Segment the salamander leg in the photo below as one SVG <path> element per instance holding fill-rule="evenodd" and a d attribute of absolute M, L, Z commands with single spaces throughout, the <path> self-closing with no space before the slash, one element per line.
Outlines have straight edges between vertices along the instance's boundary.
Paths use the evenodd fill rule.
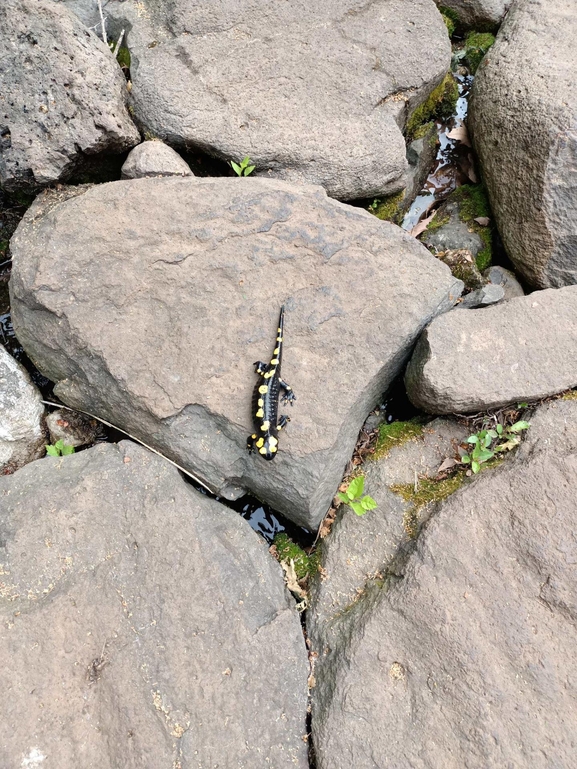
<path fill-rule="evenodd" d="M 269 368 L 269 364 L 261 361 L 256 361 L 253 365 L 255 366 L 255 370 L 257 374 L 262 376 Z"/>
<path fill-rule="evenodd" d="M 247 440 L 247 449 L 250 454 L 254 453 L 256 449 L 255 447 L 255 443 L 257 439 L 257 435 L 256 434 L 252 434 Z"/>
<path fill-rule="evenodd" d="M 292 407 L 294 401 L 296 400 L 296 396 L 290 386 L 280 378 L 279 378 L 278 382 L 283 391 L 281 398 L 283 402 L 290 403 Z"/>
<path fill-rule="evenodd" d="M 279 419 L 277 426 L 277 430 L 281 430 L 291 421 L 289 417 L 285 415 L 281 415 L 280 414 Z"/>

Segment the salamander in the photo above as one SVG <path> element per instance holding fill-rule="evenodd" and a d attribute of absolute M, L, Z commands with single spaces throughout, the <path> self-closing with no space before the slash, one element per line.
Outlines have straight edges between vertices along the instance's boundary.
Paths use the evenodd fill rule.
<path fill-rule="evenodd" d="M 266 460 L 271 460 L 276 456 L 278 449 L 278 433 L 290 421 L 289 417 L 284 415 L 278 416 L 279 398 L 282 389 L 282 401 L 292 404 L 297 399 L 292 389 L 281 377 L 281 369 L 284 327 L 284 304 L 280 311 L 275 348 L 271 359 L 269 363 L 258 361 L 254 363 L 255 371 L 260 376 L 254 390 L 253 401 L 253 417 L 255 432 L 247 439 L 247 446 L 249 453 L 256 451 Z"/>

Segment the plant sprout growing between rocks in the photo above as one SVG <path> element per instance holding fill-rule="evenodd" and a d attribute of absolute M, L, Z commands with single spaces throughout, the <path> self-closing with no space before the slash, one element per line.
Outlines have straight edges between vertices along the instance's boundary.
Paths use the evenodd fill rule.
<path fill-rule="evenodd" d="M 467 438 L 467 442 L 471 447 L 469 451 L 461 454 L 461 463 L 470 464 L 472 472 L 476 474 L 480 471 L 481 465 L 494 458 L 497 453 L 509 451 L 517 446 L 521 439 L 519 433 L 529 428 L 529 423 L 522 420 L 510 426 L 496 425 L 495 428 L 483 429 Z"/>
<path fill-rule="evenodd" d="M 66 445 L 62 439 L 60 439 L 55 443 L 51 445 L 46 445 L 46 451 L 47 455 L 52 456 L 66 456 L 75 453 L 75 448 L 71 445 Z"/>
<path fill-rule="evenodd" d="M 358 516 L 362 516 L 368 511 L 376 508 L 377 504 L 373 498 L 368 495 L 363 496 L 364 486 L 364 476 L 360 475 L 353 479 L 344 493 L 339 491 L 338 497 L 343 503 L 349 505 Z"/>
<path fill-rule="evenodd" d="M 231 166 L 235 172 L 239 177 L 244 176 L 248 176 L 255 170 L 255 165 L 251 165 L 251 162 L 249 156 L 246 156 L 239 165 L 233 161 L 230 161 Z"/>

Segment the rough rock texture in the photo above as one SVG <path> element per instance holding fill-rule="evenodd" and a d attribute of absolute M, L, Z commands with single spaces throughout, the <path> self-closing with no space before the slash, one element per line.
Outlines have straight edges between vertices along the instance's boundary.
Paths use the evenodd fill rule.
<path fill-rule="evenodd" d="M 507 252 L 518 270 L 532 284 L 539 287 L 556 287 L 577 283 L 577 82 L 574 76 L 576 64 L 577 15 L 573 4 L 563 0 L 533 0 L 516 4 L 508 15 L 495 44 L 485 58 L 475 78 L 469 114 L 469 126 L 481 163 L 494 215 Z"/>
<path fill-rule="evenodd" d="M 463 281 L 466 287 L 470 289 L 477 289 L 481 288 L 486 284 L 477 266 L 473 255 L 470 250 L 463 248 L 459 248 L 438 253 L 436 257 L 449 266 L 453 275 Z"/>
<path fill-rule="evenodd" d="M 405 382 L 409 397 L 414 404 L 430 413 L 475 412 L 516 402 L 537 400 L 577 386 L 577 286 L 537 292 L 489 308 L 450 313 L 435 320 L 421 336 L 406 371 Z"/>
<path fill-rule="evenodd" d="M 406 157 L 402 131 L 408 116 L 442 80 L 449 67 L 451 51 L 446 29 L 432 0 L 334 0 L 328 3 L 292 2 L 276 3 L 272 14 L 270 0 L 253 0 L 234 3 L 207 3 L 108 0 L 105 10 L 112 30 L 129 29 L 127 43 L 131 52 L 132 97 L 136 116 L 143 126 L 172 146 L 202 150 L 228 161 L 249 155 L 259 173 L 323 185 L 332 197 L 348 199 L 398 192 L 405 186 Z M 68 4 L 87 20 L 86 1 L 76 0 Z"/>
<path fill-rule="evenodd" d="M 401 206 L 402 211 L 408 210 L 417 196 L 421 191 L 434 163 L 437 154 L 438 142 L 438 131 L 435 123 L 431 122 L 430 126 L 424 136 L 414 140 L 408 145 L 406 154 L 408 165 L 406 191 Z"/>
<path fill-rule="evenodd" d="M 453 11 L 458 15 L 460 23 L 464 26 L 479 29 L 492 28 L 501 23 L 511 5 L 513 0 L 434 0 L 438 5 Z"/>
<path fill-rule="evenodd" d="M 175 150 L 157 139 L 143 142 L 131 151 L 121 169 L 121 179 L 128 179 L 159 176 L 189 176 L 193 175 L 189 166 Z"/>
<path fill-rule="evenodd" d="M 495 284 L 490 283 L 485 286 L 470 293 L 463 297 L 457 307 L 457 309 L 472 309 L 484 307 L 501 302 L 505 297 L 505 291 L 503 287 Z"/>
<path fill-rule="evenodd" d="M 577 403 L 558 402 L 540 409 L 518 454 L 499 468 L 484 473 L 448 499 L 428 522 L 398 578 L 360 599 L 344 619 L 337 637 L 329 647 L 317 648 L 312 727 L 318 769 L 373 769 L 377 767 L 426 767 L 430 769 L 503 769 L 546 769 L 573 766 L 576 748 L 577 712 L 577 603 L 577 539 L 574 532 L 577 515 Z"/>
<path fill-rule="evenodd" d="M 504 291 L 504 301 L 517 297 L 526 295 L 523 288 L 515 276 L 513 272 L 502 267 L 495 265 L 490 268 L 483 273 L 484 276 L 491 284 L 501 286 Z"/>
<path fill-rule="evenodd" d="M 32 382 L 26 370 L 0 345 L 0 473 L 11 472 L 45 454 L 45 433 L 43 424 L 44 410 L 39 392 Z"/>
<path fill-rule="evenodd" d="M 238 515 L 193 490 L 169 464 L 129 441 L 117 445 L 105 444 L 68 457 L 43 459 L 0 481 L 1 580 L 0 593 L 0 717 L 3 724 L 2 765 L 6 767 L 36 766 L 153 769 L 164 767 L 308 767 L 304 741 L 308 663 L 298 616 L 284 587 L 280 569 L 260 539 Z"/>
<path fill-rule="evenodd" d="M 321 188 L 255 179 L 166 179 L 138 179 L 43 195 L 27 213 L 11 243 L 14 262 L 11 284 L 13 317 L 18 337 L 43 372 L 57 383 L 56 392 L 68 405 L 101 416 L 170 456 L 222 494 L 239 494 L 243 486 L 301 524 L 316 527 L 328 508 L 364 420 L 403 365 L 418 334 L 430 319 L 456 302 L 462 286 L 426 249 L 397 227 L 330 199 Z M 271 359 L 280 304 L 287 305 L 283 375 L 298 397 L 288 429 L 281 434 L 280 452 L 273 463 L 246 452 L 246 438 L 252 430 L 251 403 L 255 381 L 253 361 Z"/>
<path fill-rule="evenodd" d="M 47 0 L 3 0 L 0 6 L 0 184 L 9 190 L 38 185 L 46 185 L 69 176 L 78 166 L 85 156 L 103 153 L 119 153 L 139 142 L 139 135 L 129 116 L 124 103 L 126 84 L 120 68 L 104 44 L 67 9 Z"/>
<path fill-rule="evenodd" d="M 483 241 L 478 233 L 469 230 L 467 223 L 461 220 L 459 213 L 459 206 L 457 202 L 451 201 L 443 206 L 442 213 L 438 214 L 439 218 L 449 216 L 448 221 L 441 226 L 425 231 L 421 237 L 422 241 L 428 245 L 433 246 L 437 251 L 456 250 L 468 250 L 474 258 L 484 247 Z"/>

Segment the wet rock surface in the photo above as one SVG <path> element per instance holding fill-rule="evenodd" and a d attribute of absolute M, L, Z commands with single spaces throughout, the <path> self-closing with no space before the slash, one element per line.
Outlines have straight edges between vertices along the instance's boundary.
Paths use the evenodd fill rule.
<path fill-rule="evenodd" d="M 426 766 L 434 769 L 513 766 L 528 769 L 571 765 L 575 749 L 573 734 L 577 725 L 576 655 L 574 640 L 577 542 L 573 533 L 577 504 L 577 403 L 560 401 L 541 408 L 531 422 L 526 441 L 512 461 L 479 477 L 445 501 L 425 527 L 397 579 L 375 588 L 355 602 L 328 643 L 313 648 L 319 655 L 316 662 L 312 728 L 318 769 L 372 769 L 376 766 Z"/>
<path fill-rule="evenodd" d="M 146 129 L 173 146 L 198 149 L 223 159 L 240 161 L 248 153 L 258 172 L 289 180 L 322 184 L 333 198 L 350 199 L 397 192 L 404 187 L 407 165 L 402 130 L 409 114 L 425 100 L 450 67 L 450 45 L 442 19 L 432 0 L 379 0 L 367 4 L 364 0 L 340 0 L 330 3 L 281 3 L 272 14 L 268 0 L 211 6 L 181 0 L 168 4 L 108 1 L 105 9 L 112 30 L 129 29 L 133 105 L 138 121 Z M 94 18 L 84 0 L 68 3 L 88 22 Z"/>
<path fill-rule="evenodd" d="M 140 137 L 125 107 L 126 84 L 120 68 L 106 46 L 64 6 L 47 0 L 2 0 L 0 13 L 0 185 L 11 191 L 49 184 L 69 177 L 88 156 L 123 152 L 138 143 Z"/>
<path fill-rule="evenodd" d="M 102 417 L 166 454 L 224 495 L 245 487 L 299 524 L 314 528 L 326 512 L 366 416 L 401 369 L 420 331 L 435 315 L 452 307 L 463 285 L 418 242 L 393 225 L 327 198 L 323 189 L 255 179 L 136 179 L 42 196 L 27 213 L 11 243 L 14 262 L 11 284 L 14 320 L 19 339 L 68 405 Z M 279 456 L 272 463 L 246 453 L 246 438 L 252 430 L 251 407 L 255 378 L 253 361 L 271 357 L 280 304 L 286 304 L 286 331 L 282 373 L 297 395 L 290 425 L 281 435 Z"/>
<path fill-rule="evenodd" d="M 0 474 L 12 472 L 33 460 L 43 456 L 45 451 L 44 407 L 41 402 L 41 396 L 25 369 L 0 345 Z"/>
<path fill-rule="evenodd" d="M 537 400 L 577 386 L 577 287 L 570 286 L 562 289 L 540 291 L 489 308 L 450 313 L 436 319 L 421 336 L 406 371 L 405 382 L 410 399 L 415 405 L 431 413 L 474 412 L 521 401 Z"/>
<path fill-rule="evenodd" d="M 144 142 L 132 149 L 121 169 L 121 179 L 131 179 L 160 176 L 189 176 L 194 175 L 188 165 L 175 150 L 158 140 L 150 140 Z"/>
<path fill-rule="evenodd" d="M 0 678 L 3 694 L 0 715 L 5 728 L 1 759 L 5 767 L 51 765 L 60 767 L 97 766 L 102 768 L 187 766 L 308 767 L 305 733 L 308 663 L 298 615 L 284 587 L 280 568 L 259 538 L 238 515 L 193 490 L 169 464 L 131 442 L 101 446 L 68 457 L 43 459 L 0 481 L 1 568 L 0 615 Z"/>
<path fill-rule="evenodd" d="M 576 52 L 577 19 L 573 7 L 563 0 L 536 0 L 529 3 L 517 3 L 508 15 L 495 44 L 484 60 L 475 80 L 471 101 L 469 126 L 481 163 L 492 207 L 507 253 L 519 271 L 530 284 L 541 288 L 558 287 L 577 282 L 577 187 L 575 165 L 577 154 L 577 85 L 574 77 Z"/>

